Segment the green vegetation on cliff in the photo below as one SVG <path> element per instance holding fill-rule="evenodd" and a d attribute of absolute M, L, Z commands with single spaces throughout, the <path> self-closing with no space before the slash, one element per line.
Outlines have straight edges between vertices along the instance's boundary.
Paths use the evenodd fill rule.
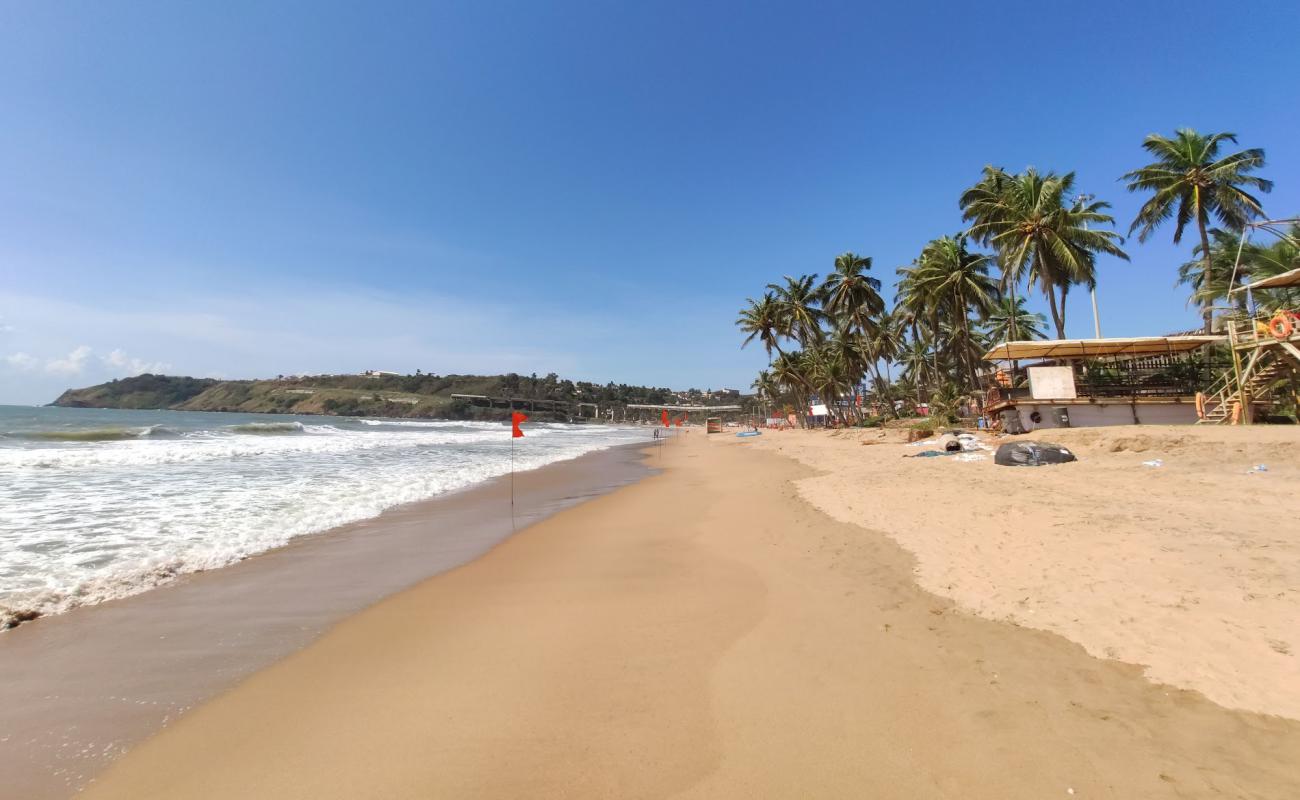
<path fill-rule="evenodd" d="M 176 407 L 200 394 L 218 382 L 213 379 L 199 379 L 188 377 L 147 374 L 116 380 L 104 384 L 64 392 L 52 405 L 74 407 L 140 409 L 163 409 Z"/>
<path fill-rule="evenodd" d="M 669 389 L 563 380 L 553 373 L 543 377 L 512 374 L 496 376 L 418 374 L 403 376 L 332 375 L 281 377 L 273 380 L 220 380 L 147 374 L 62 393 L 52 406 L 303 414 L 464 419 L 504 417 L 506 410 L 474 407 L 465 401 L 451 398 L 452 393 L 598 404 L 602 410 L 631 403 L 677 403 L 676 397 Z"/>

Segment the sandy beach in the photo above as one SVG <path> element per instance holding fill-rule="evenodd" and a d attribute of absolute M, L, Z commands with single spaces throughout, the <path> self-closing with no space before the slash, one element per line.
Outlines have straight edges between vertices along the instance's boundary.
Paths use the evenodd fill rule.
<path fill-rule="evenodd" d="M 38 620 L 0 634 L 0 795 L 3 800 L 56 800 L 70 796 L 127 751 L 201 703 L 309 644 L 339 621 L 396 592 L 480 556 L 511 535 L 508 480 L 495 480 L 422 502 L 397 507 L 377 517 L 297 540 L 229 567 L 187 575 L 161 588 Z M 619 447 L 521 472 L 515 478 L 515 522 L 521 527 L 648 474 L 638 447 Z"/>
<path fill-rule="evenodd" d="M 556 515 L 519 533 L 477 560 L 351 616 L 313 644 L 191 712 L 122 759 L 84 794 L 88 798 L 771 797 L 1025 798 L 1054 797 L 1284 798 L 1300 795 L 1300 721 L 1294 720 L 1294 630 L 1286 631 L 1297 543 L 1269 530 L 1293 508 L 1291 443 L 1202 441 L 1196 436 L 1260 436 L 1253 431 L 1188 431 L 1186 443 L 1150 454 L 1116 441 L 1132 431 L 1068 431 L 1084 459 L 1068 467 L 996 471 L 991 463 L 899 458 L 916 450 L 894 442 L 863 447 L 858 437 L 788 432 L 749 440 L 688 434 L 648 455 L 665 472 Z M 1222 508 L 1211 501 L 1255 492 L 1266 509 L 1256 518 L 1244 501 Z M 1182 597 L 1189 609 L 1164 609 L 1151 585 Z M 1022 487 L 1037 480 L 1040 487 L 1087 486 L 1072 496 Z M 1237 547 L 1207 521 L 1211 516 L 1242 535 Z M 1245 475 L 1247 462 L 1268 460 L 1268 475 Z M 1098 597 L 1065 623 L 1083 591 Z M 1273 594 L 1247 600 L 1233 595 L 1257 587 Z M 1019 529 L 1015 549 L 995 532 Z M 1140 461 L 1159 455 L 1167 466 L 1144 469 Z M 1186 505 L 1174 516 L 1151 504 Z"/>
<path fill-rule="evenodd" d="M 1034 438 L 1069 446 L 1081 460 L 1065 469 L 1008 469 L 984 460 L 904 459 L 899 455 L 927 449 L 924 443 L 902 448 L 880 432 L 813 435 L 791 432 L 765 438 L 755 445 L 797 458 L 819 474 L 797 481 L 799 495 L 834 518 L 885 532 L 918 559 L 915 574 L 923 587 L 980 616 L 1058 633 L 1084 646 L 1092 655 L 1144 665 L 1151 680 L 1199 691 L 1221 705 L 1300 719 L 1300 543 L 1290 522 L 1300 511 L 1295 485 L 1300 478 L 1300 429 L 1274 426 L 1232 427 L 1144 426 L 1041 431 Z"/>

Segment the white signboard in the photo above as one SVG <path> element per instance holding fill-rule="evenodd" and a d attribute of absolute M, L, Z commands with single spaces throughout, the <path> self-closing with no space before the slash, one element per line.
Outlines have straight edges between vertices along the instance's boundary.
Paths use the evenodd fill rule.
<path fill-rule="evenodd" d="M 1057 366 L 1045 367 L 1028 367 L 1028 374 L 1031 394 L 1032 398 L 1045 400 L 1056 399 L 1075 399 L 1077 394 L 1072 367 L 1067 366 Z"/>
<path fill-rule="evenodd" d="M 827 416 L 829 412 L 827 406 L 824 404 L 817 404 L 811 406 L 811 416 Z"/>

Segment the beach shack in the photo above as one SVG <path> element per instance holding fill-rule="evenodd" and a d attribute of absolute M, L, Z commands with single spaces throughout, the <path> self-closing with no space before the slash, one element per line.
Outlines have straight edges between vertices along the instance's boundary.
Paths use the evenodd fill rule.
<path fill-rule="evenodd" d="M 1152 337 L 1023 341 L 1004 342 L 990 349 L 983 358 L 993 366 L 986 374 L 987 393 L 984 399 L 984 417 L 989 424 L 1012 433 L 1043 428 L 1139 424 L 1194 424 L 1202 417 L 1198 396 L 1231 368 L 1231 361 L 1221 344 L 1226 336 L 1188 334 Z"/>

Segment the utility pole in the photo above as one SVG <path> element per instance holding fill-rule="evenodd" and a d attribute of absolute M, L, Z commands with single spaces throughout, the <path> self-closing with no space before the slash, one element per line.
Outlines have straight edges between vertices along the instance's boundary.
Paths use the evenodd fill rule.
<path fill-rule="evenodd" d="M 1091 304 L 1094 320 L 1094 328 L 1095 338 L 1101 339 L 1101 333 L 1095 285 L 1094 279 L 1094 285 L 1090 287 Z M 1093 200 L 1094 196 L 1087 194 L 1076 195 L 1075 202 L 1081 206 L 1085 206 Z M 1089 230 L 1086 220 L 1084 226 L 1085 230 Z"/>

